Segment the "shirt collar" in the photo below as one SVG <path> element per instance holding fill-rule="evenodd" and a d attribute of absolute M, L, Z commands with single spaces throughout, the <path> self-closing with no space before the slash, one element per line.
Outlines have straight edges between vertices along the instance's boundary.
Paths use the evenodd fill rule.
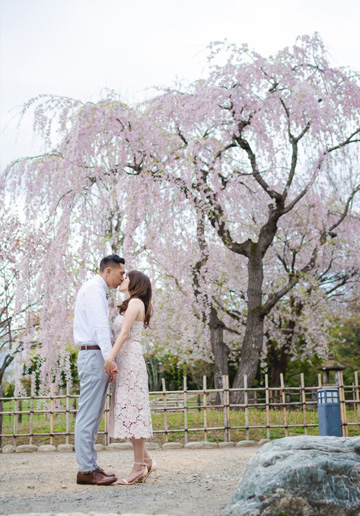
<path fill-rule="evenodd" d="M 105 291 L 108 289 L 108 286 L 104 279 L 98 274 L 95 277 L 95 278 L 99 284 L 103 287 Z"/>

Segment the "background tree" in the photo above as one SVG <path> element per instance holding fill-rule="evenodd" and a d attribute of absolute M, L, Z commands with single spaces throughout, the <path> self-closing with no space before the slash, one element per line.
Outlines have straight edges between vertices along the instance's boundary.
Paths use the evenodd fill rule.
<path fill-rule="evenodd" d="M 331 67 L 321 40 L 316 36 L 300 38 L 292 49 L 285 49 L 267 59 L 245 47 L 211 45 L 209 77 L 186 88 L 170 89 L 141 105 L 128 107 L 113 94 L 95 104 L 54 97 L 39 99 L 35 109 L 35 126 L 48 144 L 52 121 L 58 119 L 59 141 L 55 150 L 34 159 L 20 160 L 9 167 L 5 175 L 7 188 L 14 194 L 27 188 L 26 216 L 54 239 L 42 264 L 51 267 L 53 277 L 62 279 L 45 291 L 41 326 L 44 339 L 51 329 L 58 345 L 66 342 L 59 329 L 69 315 L 66 309 L 70 304 L 63 292 L 72 292 L 74 280 L 79 281 L 86 273 L 86 268 L 71 269 L 72 262 L 87 264 L 97 252 L 111 245 L 108 228 L 110 214 L 124 213 L 121 223 L 123 255 L 149 265 L 146 249 L 152 248 L 151 259 L 159 258 L 164 242 L 173 240 L 171 258 L 173 270 L 180 263 L 179 232 L 184 218 L 188 218 L 187 234 L 195 246 L 190 260 L 192 276 L 198 263 L 203 263 L 207 245 L 211 253 L 199 270 L 198 280 L 204 290 L 213 285 L 217 250 L 221 249 L 220 256 L 234 256 L 228 277 L 237 278 L 241 288 L 230 288 L 220 296 L 198 291 L 195 301 L 204 300 L 209 319 L 212 307 L 224 308 L 220 322 L 228 317 L 238 323 L 237 331 L 243 334 L 240 364 L 232 386 L 242 387 L 245 374 L 250 385 L 254 381 L 264 343 L 265 321 L 281 300 L 286 301 L 295 286 L 306 282 L 309 275 L 322 274 L 329 268 L 329 249 L 337 245 L 336 233 L 353 220 L 355 194 L 360 190 L 359 175 L 360 92 L 358 76 L 350 70 Z M 286 273 L 274 264 L 274 256 L 283 256 L 284 241 L 278 237 L 281 227 L 290 227 L 294 211 L 314 212 L 296 260 Z M 197 342 L 204 343 L 196 317 L 190 317 L 192 296 L 176 313 L 185 324 L 179 325 L 182 338 L 197 331 Z M 298 233 L 295 228 L 286 242 L 290 250 L 298 247 Z M 174 316 L 167 315 L 159 334 L 174 328 Z M 172 218 L 173 233 L 161 235 L 164 220 Z M 203 226 L 200 246 L 195 233 L 200 219 Z M 61 317 L 54 313 L 60 299 L 64 300 Z M 157 234 L 150 243 L 148 231 L 151 226 Z M 150 265 L 149 270 L 160 286 L 162 282 Z M 297 291 L 306 298 L 306 287 Z M 57 316 L 58 327 L 50 325 Z"/>
<path fill-rule="evenodd" d="M 21 224 L 18 218 L 14 215 L 8 215 L 7 207 L 3 198 L 0 216 L 0 229 L 2 237 L 0 253 L 0 379 L 1 398 L 5 376 L 9 369 L 14 366 L 14 361 L 20 353 L 33 344 L 38 324 L 37 311 L 39 304 L 39 300 L 26 291 L 18 292 L 21 267 L 29 264 L 24 263 L 27 246 L 31 240 L 31 234 L 27 233 L 28 228 Z"/>
<path fill-rule="evenodd" d="M 226 65 L 213 64 L 209 78 L 182 92 L 169 90 L 153 101 L 152 112 L 154 123 L 172 133 L 172 158 L 161 164 L 158 158 L 158 176 L 179 187 L 185 196 L 203 207 L 204 214 L 224 245 L 235 254 L 245 255 L 248 263 L 247 314 L 246 329 L 241 352 L 241 361 L 233 386 L 242 388 L 244 374 L 251 385 L 255 377 L 263 344 L 264 321 L 279 301 L 318 266 L 319 256 L 345 221 L 356 194 L 360 188 L 359 174 L 360 94 L 358 75 L 350 71 L 331 67 L 320 37 L 301 37 L 295 46 L 267 59 L 245 48 L 229 47 Z M 265 298 L 264 281 L 267 252 L 276 240 L 279 228 L 294 209 L 311 207 L 321 197 L 326 200 L 327 209 L 317 210 L 317 222 L 304 262 L 292 271 L 286 284 L 274 281 L 274 288 Z M 211 57 L 214 61 L 222 47 L 214 46 Z"/>
<path fill-rule="evenodd" d="M 286 375 L 290 360 L 308 360 L 313 357 L 324 358 L 331 342 L 331 327 L 334 314 L 340 315 L 345 312 L 352 302 L 354 295 L 358 288 L 360 263 L 357 249 L 359 245 L 358 218 L 352 216 L 345 220 L 326 246 L 322 246 L 321 252 L 313 269 L 285 296 L 276 305 L 265 322 L 266 354 L 272 385 L 280 385 L 280 374 Z M 277 278 L 283 276 L 283 284 L 289 283 L 297 268 L 302 267 L 313 244 L 314 228 L 319 235 L 322 227 L 317 227 L 319 211 L 328 209 L 328 205 L 323 205 L 323 199 L 318 199 L 315 204 L 294 211 L 292 215 L 280 229 L 277 234 L 277 241 L 281 240 L 281 244 L 274 243 L 270 252 L 279 261 L 274 263 L 278 270 Z M 273 284 L 266 285 L 264 290 L 272 292 Z"/>

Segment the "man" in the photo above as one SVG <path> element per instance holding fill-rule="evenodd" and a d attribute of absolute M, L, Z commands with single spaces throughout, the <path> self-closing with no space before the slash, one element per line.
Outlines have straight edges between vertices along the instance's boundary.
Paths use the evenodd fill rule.
<path fill-rule="evenodd" d="M 75 449 L 78 466 L 77 483 L 82 484 L 107 485 L 114 483 L 117 479 L 113 473 L 107 473 L 98 466 L 95 445 L 97 433 L 103 414 L 105 405 L 107 390 L 110 377 L 104 372 L 104 359 L 112 348 L 109 321 L 109 312 L 106 291 L 109 287 L 116 289 L 124 279 L 125 271 L 125 260 L 117 255 L 105 256 L 101 261 L 99 274 L 86 282 L 80 289 L 76 298 L 74 322 L 74 342 L 80 348 L 78 356 L 78 369 L 80 380 L 80 391 L 79 406 L 76 418 L 75 435 Z M 117 370 L 114 365 L 112 375 L 116 374 Z"/>

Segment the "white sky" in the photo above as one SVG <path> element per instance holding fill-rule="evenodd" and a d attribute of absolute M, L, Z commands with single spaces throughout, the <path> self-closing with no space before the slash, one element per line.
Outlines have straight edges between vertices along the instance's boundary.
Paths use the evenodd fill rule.
<path fill-rule="evenodd" d="M 360 0 L 92 0 L 0 0 L 0 66 L 0 106 L 1 130 L 0 163 L 1 171 L 12 159 L 40 152 L 39 142 L 32 142 L 32 121 L 29 115 L 18 131 L 13 117 L 21 105 L 41 93 L 61 95 L 88 100 L 96 100 L 103 88 L 115 89 L 130 102 L 148 95 L 144 90 L 154 85 L 171 85 L 178 77 L 193 80 L 202 75 L 207 55 L 206 46 L 209 42 L 223 39 L 240 44 L 244 42 L 264 55 L 268 55 L 285 46 L 293 44 L 297 35 L 319 32 L 328 47 L 335 65 L 347 65 L 360 70 Z"/>

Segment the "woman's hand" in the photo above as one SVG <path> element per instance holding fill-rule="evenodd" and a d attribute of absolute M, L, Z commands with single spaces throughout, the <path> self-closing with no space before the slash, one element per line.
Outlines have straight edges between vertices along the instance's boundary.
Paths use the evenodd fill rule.
<path fill-rule="evenodd" d="M 115 375 L 118 371 L 115 361 L 111 354 L 110 354 L 106 357 L 105 361 L 104 366 L 105 373 L 109 375 Z"/>

